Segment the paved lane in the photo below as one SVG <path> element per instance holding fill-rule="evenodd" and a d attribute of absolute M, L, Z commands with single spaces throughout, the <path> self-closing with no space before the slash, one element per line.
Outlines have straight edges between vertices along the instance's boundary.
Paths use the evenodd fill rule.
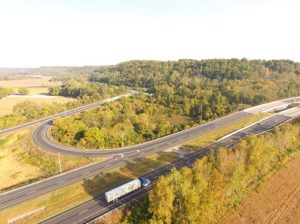
<path fill-rule="evenodd" d="M 296 116 L 286 116 L 281 114 L 277 114 L 273 116 L 238 132 L 222 140 L 202 149 L 188 155 L 176 161 L 154 171 L 145 176 L 154 181 L 160 176 L 165 174 L 169 171 L 174 167 L 178 169 L 184 166 L 190 166 L 196 160 L 204 156 L 212 149 L 216 149 L 216 150 L 220 147 L 229 147 L 243 138 L 250 135 L 255 135 L 260 134 L 273 129 L 273 128 L 286 122 L 290 120 Z M 146 194 L 150 190 L 152 186 L 148 187 L 140 190 L 127 195 L 117 201 L 117 202 L 110 204 L 105 203 L 104 194 L 96 198 L 74 208 L 60 214 L 42 222 L 42 223 L 47 224 L 81 224 L 86 223 L 92 220 L 125 203 L 135 199 Z M 136 158 L 140 157 L 137 154 Z M 297 109 L 300 111 L 300 108 Z"/>

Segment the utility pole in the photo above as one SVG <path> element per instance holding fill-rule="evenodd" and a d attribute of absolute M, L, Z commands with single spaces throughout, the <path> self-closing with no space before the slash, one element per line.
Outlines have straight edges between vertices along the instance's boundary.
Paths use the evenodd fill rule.
<path fill-rule="evenodd" d="M 122 149 L 124 147 L 123 134 L 123 129 L 121 134 L 122 140 Z"/>
<path fill-rule="evenodd" d="M 201 107 L 200 120 L 200 124 L 202 124 L 203 116 L 203 104 L 201 102 Z"/>
<path fill-rule="evenodd" d="M 62 169 L 61 162 L 60 153 L 56 153 L 58 154 L 58 160 L 59 166 L 60 174 L 62 174 Z"/>

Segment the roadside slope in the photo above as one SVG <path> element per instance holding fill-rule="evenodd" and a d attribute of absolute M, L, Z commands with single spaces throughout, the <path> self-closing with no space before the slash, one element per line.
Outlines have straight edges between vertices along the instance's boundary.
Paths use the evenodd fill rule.
<path fill-rule="evenodd" d="M 270 223 L 277 223 L 294 224 L 299 223 L 300 217 L 300 154 L 287 163 L 287 166 L 276 173 L 266 182 L 262 186 L 258 192 L 253 192 L 232 215 L 228 216 L 223 222 L 223 224 L 235 224 Z"/>

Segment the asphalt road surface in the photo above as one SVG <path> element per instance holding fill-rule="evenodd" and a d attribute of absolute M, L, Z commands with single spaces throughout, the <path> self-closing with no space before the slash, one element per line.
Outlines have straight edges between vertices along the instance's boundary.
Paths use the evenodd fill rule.
<path fill-rule="evenodd" d="M 114 151 L 108 150 L 108 152 L 95 152 L 108 156 L 114 156 L 103 162 L 94 164 L 59 175 L 10 191 L 0 195 L 0 210 L 19 203 L 26 200 L 33 198 L 67 185 L 81 180 L 85 178 L 113 168 L 123 166 L 127 160 L 145 156 L 153 153 L 157 151 L 161 151 L 175 146 L 183 144 L 188 141 L 204 134 L 215 130 L 225 125 L 249 116 L 251 113 L 241 111 L 207 123 L 190 129 L 167 136 L 150 142 L 122 149 L 114 149 Z M 60 148 L 55 146 L 54 150 L 49 146 L 51 151 L 64 153 L 65 147 Z M 35 135 L 39 129 L 43 133 L 43 129 L 36 128 Z M 39 126 L 44 128 L 44 125 Z M 41 141 L 45 140 L 43 137 Z M 68 148 L 66 152 L 70 151 Z M 83 153 L 79 151 L 78 153 Z M 34 134 L 35 138 L 37 138 Z"/>
<path fill-rule="evenodd" d="M 96 163 L 79 169 L 64 173 L 24 187 L 18 188 L 17 189 L 0 195 L 0 209 L 3 209 L 26 200 L 36 197 L 64 186 L 81 180 L 85 178 L 110 169 L 124 165 L 126 161 L 135 158 L 144 156 L 148 154 L 151 154 L 157 151 L 161 151 L 184 143 L 190 140 L 198 137 L 204 134 L 215 130 L 225 125 L 241 119 L 251 115 L 250 113 L 240 111 L 240 112 L 230 115 L 184 131 L 142 144 L 115 151 L 116 150 L 110 150 L 96 153 L 100 155 L 114 156 L 101 163 Z M 51 144 L 48 150 L 63 153 L 64 147 L 58 147 L 53 150 Z M 34 133 L 34 138 L 36 138 L 36 131 L 41 129 L 36 129 Z M 82 155 L 82 151 L 75 155 Z M 45 128 L 40 130 L 45 133 Z M 43 141 L 44 137 L 40 139 Z M 40 127 L 44 127 L 42 124 Z"/>
<path fill-rule="evenodd" d="M 77 108 L 67 111 L 50 116 L 46 118 L 44 118 L 21 125 L 6 129 L 2 130 L 0 130 L 0 136 L 3 135 L 11 133 L 18 130 L 32 126 L 48 120 L 54 120 L 55 118 L 62 117 L 70 116 L 85 111 L 97 108 L 105 103 L 109 102 L 114 101 L 122 97 L 130 96 L 130 95 L 134 94 L 134 92 L 131 94 L 126 94 L 118 96 L 103 100 L 87 105 Z"/>
<path fill-rule="evenodd" d="M 277 108 L 287 107 L 289 104 L 300 101 L 300 97 L 291 98 L 264 104 L 249 108 L 243 111 L 238 112 L 225 117 L 220 118 L 216 120 L 173 134 L 151 141 L 141 144 L 128 147 L 111 149 L 99 150 L 80 150 L 75 148 L 63 146 L 52 141 L 49 137 L 47 133 L 52 124 L 53 118 L 43 123 L 34 130 L 33 135 L 33 139 L 37 145 L 46 150 L 57 153 L 69 154 L 74 156 L 101 157 L 110 156 L 108 157 L 119 155 L 124 157 L 124 154 L 133 153 L 136 151 L 148 151 L 153 149 L 151 148 L 161 147 L 165 147 L 163 146 L 170 143 L 169 147 L 181 144 L 195 138 L 195 136 L 200 136 L 207 133 L 211 132 L 217 129 L 235 121 L 245 118 L 251 114 L 255 114 L 261 112 L 273 110 Z"/>
<path fill-rule="evenodd" d="M 81 150 L 74 148 L 64 146 L 58 144 L 54 142 L 48 137 L 47 133 L 52 121 L 46 122 L 41 125 L 34 130 L 33 135 L 33 139 L 36 144 L 42 148 L 51 152 L 67 154 L 77 156 L 101 157 L 108 156 L 108 157 L 128 154 L 139 150 L 140 152 L 152 150 L 156 148 L 169 148 L 178 145 L 205 134 L 213 131 L 219 128 L 231 123 L 242 119 L 247 117 L 251 115 L 251 113 L 240 111 L 239 112 L 229 115 L 207 123 L 182 131 L 160 138 L 155 140 L 132 146 L 123 148 L 108 149 L 102 150 Z"/>
<path fill-rule="evenodd" d="M 219 141 L 209 146 L 188 155 L 183 158 L 176 161 L 154 171 L 144 176 L 149 178 L 153 181 L 159 177 L 159 176 L 163 175 L 172 169 L 173 167 L 180 168 L 184 166 L 190 166 L 197 159 L 201 158 L 207 154 L 211 149 L 217 149 L 220 147 L 229 147 L 243 138 L 250 135 L 255 135 L 271 130 L 275 127 L 292 119 L 296 116 L 300 115 L 300 113 L 294 116 L 288 115 L 277 114 L 244 129 L 231 135 L 226 138 Z M 150 190 L 152 186 L 151 185 L 148 187 L 139 189 L 139 190 L 124 196 L 114 203 L 108 204 L 105 202 L 104 195 L 95 198 L 81 205 L 60 214 L 44 221 L 41 223 L 48 224 L 79 224 L 86 223 L 125 203 L 138 198 L 139 197 L 146 194 Z M 138 154 L 135 158 L 141 157 Z M 298 108 L 298 113 L 300 110 L 300 108 Z"/>

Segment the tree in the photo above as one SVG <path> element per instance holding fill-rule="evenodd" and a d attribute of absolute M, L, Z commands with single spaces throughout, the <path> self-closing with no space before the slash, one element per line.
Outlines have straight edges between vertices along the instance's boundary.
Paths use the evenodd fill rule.
<path fill-rule="evenodd" d="M 49 87 L 49 89 L 48 90 L 50 95 L 54 96 L 58 96 L 60 94 L 61 88 L 60 86 L 52 86 L 54 87 Z"/>
<path fill-rule="evenodd" d="M 28 95 L 29 93 L 29 89 L 25 87 L 21 87 L 18 89 L 18 93 L 21 95 Z"/>
<path fill-rule="evenodd" d="M 172 215 L 174 207 L 173 205 L 175 197 L 174 186 L 169 180 L 170 179 L 163 176 L 157 181 L 156 186 L 149 194 L 149 201 L 150 205 L 149 210 L 153 215 L 152 219 L 150 221 L 151 224 L 171 224 L 172 222 Z"/>

